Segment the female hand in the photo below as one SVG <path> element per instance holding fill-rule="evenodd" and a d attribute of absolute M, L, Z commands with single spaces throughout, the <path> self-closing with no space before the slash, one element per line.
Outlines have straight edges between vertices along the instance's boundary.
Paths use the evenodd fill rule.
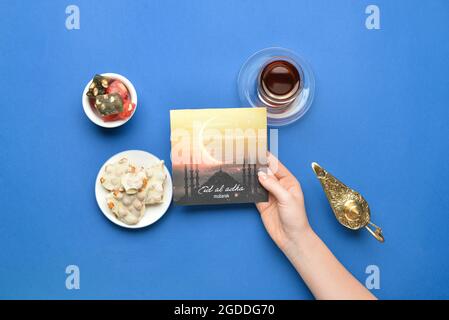
<path fill-rule="evenodd" d="M 256 205 L 261 215 L 265 227 L 271 237 L 291 262 L 313 294 L 318 299 L 376 299 L 363 285 L 348 272 L 310 227 L 305 210 L 303 194 L 299 182 L 275 157 L 269 154 L 268 159 L 268 174 L 259 171 L 259 182 L 269 191 L 269 201 L 265 203 L 257 203 Z"/>
<path fill-rule="evenodd" d="M 270 153 L 268 155 L 268 174 L 261 171 L 258 174 L 260 183 L 269 193 L 269 201 L 264 203 L 257 203 L 256 206 L 261 215 L 264 226 L 271 237 L 281 250 L 285 252 L 292 246 L 297 243 L 303 234 L 307 232 L 310 228 L 305 210 L 303 193 L 300 185 L 298 181 L 278 159 Z"/>

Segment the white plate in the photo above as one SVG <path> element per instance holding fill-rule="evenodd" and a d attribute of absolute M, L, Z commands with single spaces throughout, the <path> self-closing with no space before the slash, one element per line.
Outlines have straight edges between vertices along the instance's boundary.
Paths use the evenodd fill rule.
<path fill-rule="evenodd" d="M 142 219 L 136 225 L 128 225 L 116 218 L 107 205 L 106 197 L 109 192 L 100 184 L 100 178 L 104 170 L 106 165 L 120 160 L 125 157 L 128 158 L 129 162 L 137 166 L 142 166 L 147 167 L 159 159 L 155 156 L 147 152 L 138 150 L 129 150 L 116 154 L 106 161 L 100 169 L 95 182 L 95 194 L 98 205 L 105 216 L 112 222 L 120 226 L 127 228 L 142 228 L 152 224 L 161 218 L 167 210 L 171 203 L 172 199 L 172 182 L 170 173 L 165 165 L 164 167 L 167 177 L 164 186 L 164 200 L 162 204 L 146 205 L 145 213 Z"/>
<path fill-rule="evenodd" d="M 88 82 L 83 92 L 82 97 L 82 103 L 84 111 L 89 119 L 94 123 L 102 127 L 109 128 L 113 128 L 118 127 L 122 125 L 131 119 L 136 111 L 137 107 L 137 94 L 135 89 L 132 83 L 125 77 L 119 74 L 111 73 L 103 73 L 100 75 L 104 76 L 114 78 L 119 80 L 123 82 L 129 91 L 132 103 L 136 104 L 133 112 L 129 118 L 122 120 L 111 121 L 107 122 L 102 119 L 95 113 L 91 106 L 89 102 L 89 98 L 86 94 L 89 89 L 90 84 L 92 83 L 92 79 Z"/>

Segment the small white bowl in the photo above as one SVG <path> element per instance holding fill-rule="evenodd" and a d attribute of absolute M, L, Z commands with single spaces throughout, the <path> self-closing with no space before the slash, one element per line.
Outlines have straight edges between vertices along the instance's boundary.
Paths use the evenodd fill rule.
<path fill-rule="evenodd" d="M 124 124 L 132 118 L 137 108 L 137 94 L 135 89 L 132 83 L 125 77 L 119 74 L 113 73 L 103 73 L 100 75 L 107 77 L 113 78 L 122 81 L 127 88 L 131 97 L 131 101 L 135 104 L 135 108 L 133 112 L 129 118 L 121 120 L 111 121 L 104 121 L 101 117 L 97 115 L 91 106 L 89 102 L 89 97 L 85 94 L 88 92 L 90 84 L 92 83 L 92 79 L 88 82 L 83 92 L 82 97 L 82 103 L 84 111 L 87 116 L 91 121 L 99 126 L 107 128 L 113 128 L 118 127 Z"/>

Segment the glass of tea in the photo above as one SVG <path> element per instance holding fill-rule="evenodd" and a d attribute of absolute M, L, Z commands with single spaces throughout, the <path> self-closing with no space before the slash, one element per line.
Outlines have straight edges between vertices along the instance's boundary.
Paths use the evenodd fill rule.
<path fill-rule="evenodd" d="M 239 95 L 243 106 L 263 107 L 267 107 L 268 124 L 271 126 L 280 126 L 289 124 L 297 120 L 305 114 L 312 104 L 314 93 L 315 83 L 313 74 L 308 63 L 295 53 L 289 50 L 282 48 L 267 48 L 256 53 L 247 60 L 239 73 L 238 84 Z"/>

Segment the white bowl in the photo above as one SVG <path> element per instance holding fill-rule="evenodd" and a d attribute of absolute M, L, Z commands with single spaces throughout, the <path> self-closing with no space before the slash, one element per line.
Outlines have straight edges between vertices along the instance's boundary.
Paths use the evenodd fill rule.
<path fill-rule="evenodd" d="M 95 194 L 97 203 L 104 216 L 112 222 L 122 227 L 134 229 L 138 228 L 142 228 L 152 224 L 159 220 L 165 213 L 171 204 L 173 192 L 172 187 L 172 182 L 169 170 L 164 165 L 164 170 L 167 177 L 164 186 L 164 190 L 163 203 L 151 205 L 146 205 L 145 213 L 141 220 L 136 225 L 129 225 L 117 219 L 108 207 L 106 198 L 108 191 L 104 189 L 100 182 L 100 179 L 105 169 L 106 164 L 115 162 L 125 157 L 133 164 L 139 167 L 142 166 L 147 167 L 151 164 L 159 160 L 157 157 L 147 152 L 138 150 L 129 150 L 127 151 L 121 152 L 113 156 L 105 162 L 99 171 L 95 183 Z"/>
<path fill-rule="evenodd" d="M 91 121 L 99 126 L 107 128 L 113 128 L 118 127 L 124 124 L 132 118 L 137 108 L 137 94 L 135 89 L 132 83 L 125 77 L 119 74 L 113 73 L 101 73 L 102 76 L 110 77 L 122 81 L 127 88 L 131 97 L 131 101 L 135 104 L 135 108 L 133 112 L 129 118 L 121 120 L 111 121 L 104 121 L 101 117 L 97 115 L 91 106 L 89 102 L 89 97 L 85 94 L 88 92 L 90 84 L 92 83 L 92 79 L 88 82 L 83 92 L 82 97 L 82 103 L 84 111 L 87 116 Z"/>

